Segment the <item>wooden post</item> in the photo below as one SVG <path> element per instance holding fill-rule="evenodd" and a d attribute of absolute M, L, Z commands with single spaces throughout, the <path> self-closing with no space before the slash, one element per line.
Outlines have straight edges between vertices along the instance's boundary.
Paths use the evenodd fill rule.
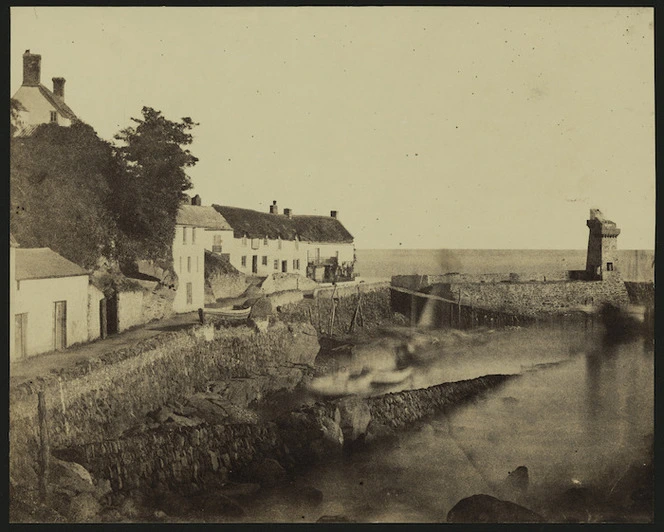
<path fill-rule="evenodd" d="M 414 327 L 416 323 L 416 296 L 413 294 L 411 294 L 410 316 L 410 327 Z"/>
<path fill-rule="evenodd" d="M 459 289 L 458 300 L 457 306 L 458 312 L 458 328 L 461 329 L 461 289 Z"/>
<path fill-rule="evenodd" d="M 45 500 L 48 495 L 48 485 L 49 465 L 50 449 L 47 414 L 46 408 L 44 390 L 38 391 L 38 413 L 39 425 L 40 447 L 40 469 L 39 486 L 42 499 Z"/>
<path fill-rule="evenodd" d="M 329 335 L 332 336 L 334 323 L 335 321 L 336 305 L 336 301 L 335 296 L 337 287 L 335 286 L 332 293 L 332 307 L 331 318 L 329 328 Z"/>

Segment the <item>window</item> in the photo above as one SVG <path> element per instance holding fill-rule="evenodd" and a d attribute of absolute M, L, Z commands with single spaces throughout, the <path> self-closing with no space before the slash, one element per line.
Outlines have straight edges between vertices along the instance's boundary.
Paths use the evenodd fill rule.
<path fill-rule="evenodd" d="M 187 270 L 190 274 L 191 272 L 191 256 L 188 256 L 187 259 Z"/>
<path fill-rule="evenodd" d="M 50 122 L 52 123 L 56 123 L 58 122 L 58 118 L 57 113 L 56 111 L 51 111 L 50 114 Z"/>
<path fill-rule="evenodd" d="M 242 267 L 246 267 L 247 262 L 247 258 L 246 256 L 242 256 L 241 259 L 241 265 Z"/>
<path fill-rule="evenodd" d="M 263 240 L 263 246 L 267 247 L 268 245 L 268 239 L 266 236 Z"/>
<path fill-rule="evenodd" d="M 183 244 L 187 244 L 187 227 L 183 227 Z"/>
<path fill-rule="evenodd" d="M 251 247 L 253 249 L 259 249 L 260 243 L 260 239 L 256 238 L 252 238 Z"/>
<path fill-rule="evenodd" d="M 221 235 L 214 235 L 213 237 L 213 241 L 212 250 L 214 253 L 222 253 L 222 239 Z"/>
<path fill-rule="evenodd" d="M 278 270 L 279 266 L 279 261 L 280 260 L 276 259 L 274 261 L 274 269 L 277 270 Z"/>
<path fill-rule="evenodd" d="M 296 259 L 296 267 L 295 267 L 298 271 L 300 268 L 300 259 Z"/>
<path fill-rule="evenodd" d="M 242 238 L 242 246 L 246 247 L 247 245 L 247 238 L 245 234 Z"/>
<path fill-rule="evenodd" d="M 267 266 L 268 262 L 268 257 L 266 256 L 262 256 L 262 265 Z"/>
<path fill-rule="evenodd" d="M 195 244 L 196 242 L 196 229 L 194 226 L 192 229 L 192 244 Z"/>
<path fill-rule="evenodd" d="M 282 248 L 282 242 L 280 237 L 278 240 L 278 249 L 281 250 Z"/>
<path fill-rule="evenodd" d="M 607 271 L 613 271 L 614 269 L 613 263 L 611 262 L 607 262 Z"/>

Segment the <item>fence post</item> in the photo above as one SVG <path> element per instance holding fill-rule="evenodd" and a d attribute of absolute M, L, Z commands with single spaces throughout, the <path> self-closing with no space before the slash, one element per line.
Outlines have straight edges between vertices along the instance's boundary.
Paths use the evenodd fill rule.
<path fill-rule="evenodd" d="M 48 493 L 48 485 L 49 465 L 50 449 L 47 414 L 45 402 L 45 395 L 43 390 L 38 391 L 38 412 L 39 426 L 40 448 L 40 474 L 39 483 L 40 493 L 43 500 L 47 499 Z"/>

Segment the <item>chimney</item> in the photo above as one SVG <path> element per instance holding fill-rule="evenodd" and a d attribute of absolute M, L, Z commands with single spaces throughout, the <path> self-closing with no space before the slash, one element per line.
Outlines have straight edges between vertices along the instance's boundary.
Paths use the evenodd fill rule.
<path fill-rule="evenodd" d="M 278 214 L 278 209 L 277 202 L 275 199 L 270 207 L 269 212 L 272 214 Z"/>
<path fill-rule="evenodd" d="M 338 211 L 334 210 L 330 211 L 330 216 L 335 219 L 339 218 L 338 217 Z"/>
<path fill-rule="evenodd" d="M 60 100 L 64 102 L 64 98 L 65 96 L 64 92 L 65 78 L 59 77 L 52 78 L 53 86 L 53 92 Z"/>
<path fill-rule="evenodd" d="M 292 218 L 292 209 L 290 208 L 285 208 L 284 211 L 284 215 L 289 218 Z"/>
<path fill-rule="evenodd" d="M 191 205 L 197 206 L 201 206 L 201 200 L 200 195 L 196 194 L 191 200 Z"/>
<path fill-rule="evenodd" d="M 30 86 L 38 86 L 40 83 L 41 55 L 36 54 L 32 54 L 27 49 L 23 55 L 23 85 Z"/>

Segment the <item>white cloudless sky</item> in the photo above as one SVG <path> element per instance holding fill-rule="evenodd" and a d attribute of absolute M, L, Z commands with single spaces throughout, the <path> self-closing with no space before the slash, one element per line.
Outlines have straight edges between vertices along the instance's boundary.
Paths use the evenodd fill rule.
<path fill-rule="evenodd" d="M 360 248 L 424 248 L 585 249 L 589 208 L 598 207 L 623 230 L 618 242 L 620 249 L 654 249 L 655 187 L 653 10 L 649 8 L 330 7 L 326 8 L 134 8 L 23 7 L 11 9 L 11 94 L 22 81 L 22 53 L 27 49 L 42 55 L 42 83 L 51 88 L 51 77 L 66 77 L 66 101 L 78 115 L 108 141 L 147 105 L 175 120 L 187 115 L 199 123 L 191 150 L 201 160 L 189 173 L 205 205 L 214 203 L 267 211 L 272 200 L 298 214 L 326 214 L 335 209 Z"/>

